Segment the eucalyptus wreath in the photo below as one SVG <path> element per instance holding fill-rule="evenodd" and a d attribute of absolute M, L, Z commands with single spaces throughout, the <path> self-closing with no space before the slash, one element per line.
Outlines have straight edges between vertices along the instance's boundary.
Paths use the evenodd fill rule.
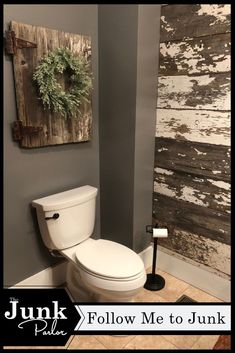
<path fill-rule="evenodd" d="M 88 61 L 82 56 L 76 56 L 67 48 L 57 48 L 44 57 L 36 68 L 33 75 L 33 80 L 36 84 L 38 89 L 39 97 L 43 104 L 45 109 L 47 108 L 56 113 L 60 113 L 63 117 L 68 114 L 73 115 L 81 111 L 79 109 L 82 102 L 88 98 L 92 85 L 92 80 Z M 67 72 L 70 89 L 67 91 L 64 90 L 57 80 L 56 74 L 62 74 Z"/>

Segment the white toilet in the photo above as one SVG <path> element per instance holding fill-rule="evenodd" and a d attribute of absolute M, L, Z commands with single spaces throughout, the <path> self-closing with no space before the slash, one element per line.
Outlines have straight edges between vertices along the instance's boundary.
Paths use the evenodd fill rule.
<path fill-rule="evenodd" d="M 112 241 L 101 239 L 95 240 L 90 238 L 93 232 L 95 220 L 95 212 L 96 198 L 98 190 L 91 186 L 84 186 L 38 199 L 33 201 L 32 205 L 36 208 L 38 221 L 42 237 L 45 244 L 51 252 L 58 252 L 69 260 L 67 270 L 67 285 L 73 297 L 77 301 L 97 301 L 128 302 L 140 291 L 146 280 L 146 274 L 143 261 L 134 251 L 123 245 Z"/>

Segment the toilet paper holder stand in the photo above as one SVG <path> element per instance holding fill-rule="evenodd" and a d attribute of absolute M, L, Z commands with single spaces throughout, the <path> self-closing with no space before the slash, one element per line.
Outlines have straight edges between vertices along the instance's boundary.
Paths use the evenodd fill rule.
<path fill-rule="evenodd" d="M 147 275 L 147 279 L 144 285 L 144 287 L 145 289 L 153 291 L 157 291 L 163 289 L 165 285 L 165 280 L 161 275 L 157 274 L 156 275 L 156 270 L 157 250 L 157 242 L 158 238 L 157 237 L 153 237 L 154 246 L 153 247 L 153 256 L 152 269 L 152 273 L 151 273 Z M 149 233 L 153 234 L 153 229 L 155 228 L 159 228 L 158 224 L 154 225 L 156 226 L 151 225 L 147 225 L 146 228 L 146 232 Z"/>

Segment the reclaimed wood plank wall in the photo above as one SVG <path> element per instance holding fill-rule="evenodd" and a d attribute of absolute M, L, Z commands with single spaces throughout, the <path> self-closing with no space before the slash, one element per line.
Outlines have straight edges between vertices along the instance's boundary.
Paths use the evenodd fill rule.
<path fill-rule="evenodd" d="M 154 175 L 153 218 L 159 225 L 169 227 L 169 238 L 160 240 L 159 244 L 176 254 L 183 255 L 186 261 L 192 261 L 199 266 L 204 265 L 209 267 L 223 277 L 230 277 L 230 5 L 192 4 L 194 5 L 162 5 L 161 21 L 160 56 L 156 118 L 155 167 Z"/>

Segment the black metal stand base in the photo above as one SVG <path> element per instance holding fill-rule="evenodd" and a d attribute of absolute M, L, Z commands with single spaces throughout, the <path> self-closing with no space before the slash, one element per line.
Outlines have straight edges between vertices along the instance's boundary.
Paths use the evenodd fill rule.
<path fill-rule="evenodd" d="M 148 274 L 147 277 L 147 281 L 145 283 L 144 288 L 153 291 L 157 291 L 163 289 L 165 285 L 165 279 L 161 276 L 157 274 Z"/>

